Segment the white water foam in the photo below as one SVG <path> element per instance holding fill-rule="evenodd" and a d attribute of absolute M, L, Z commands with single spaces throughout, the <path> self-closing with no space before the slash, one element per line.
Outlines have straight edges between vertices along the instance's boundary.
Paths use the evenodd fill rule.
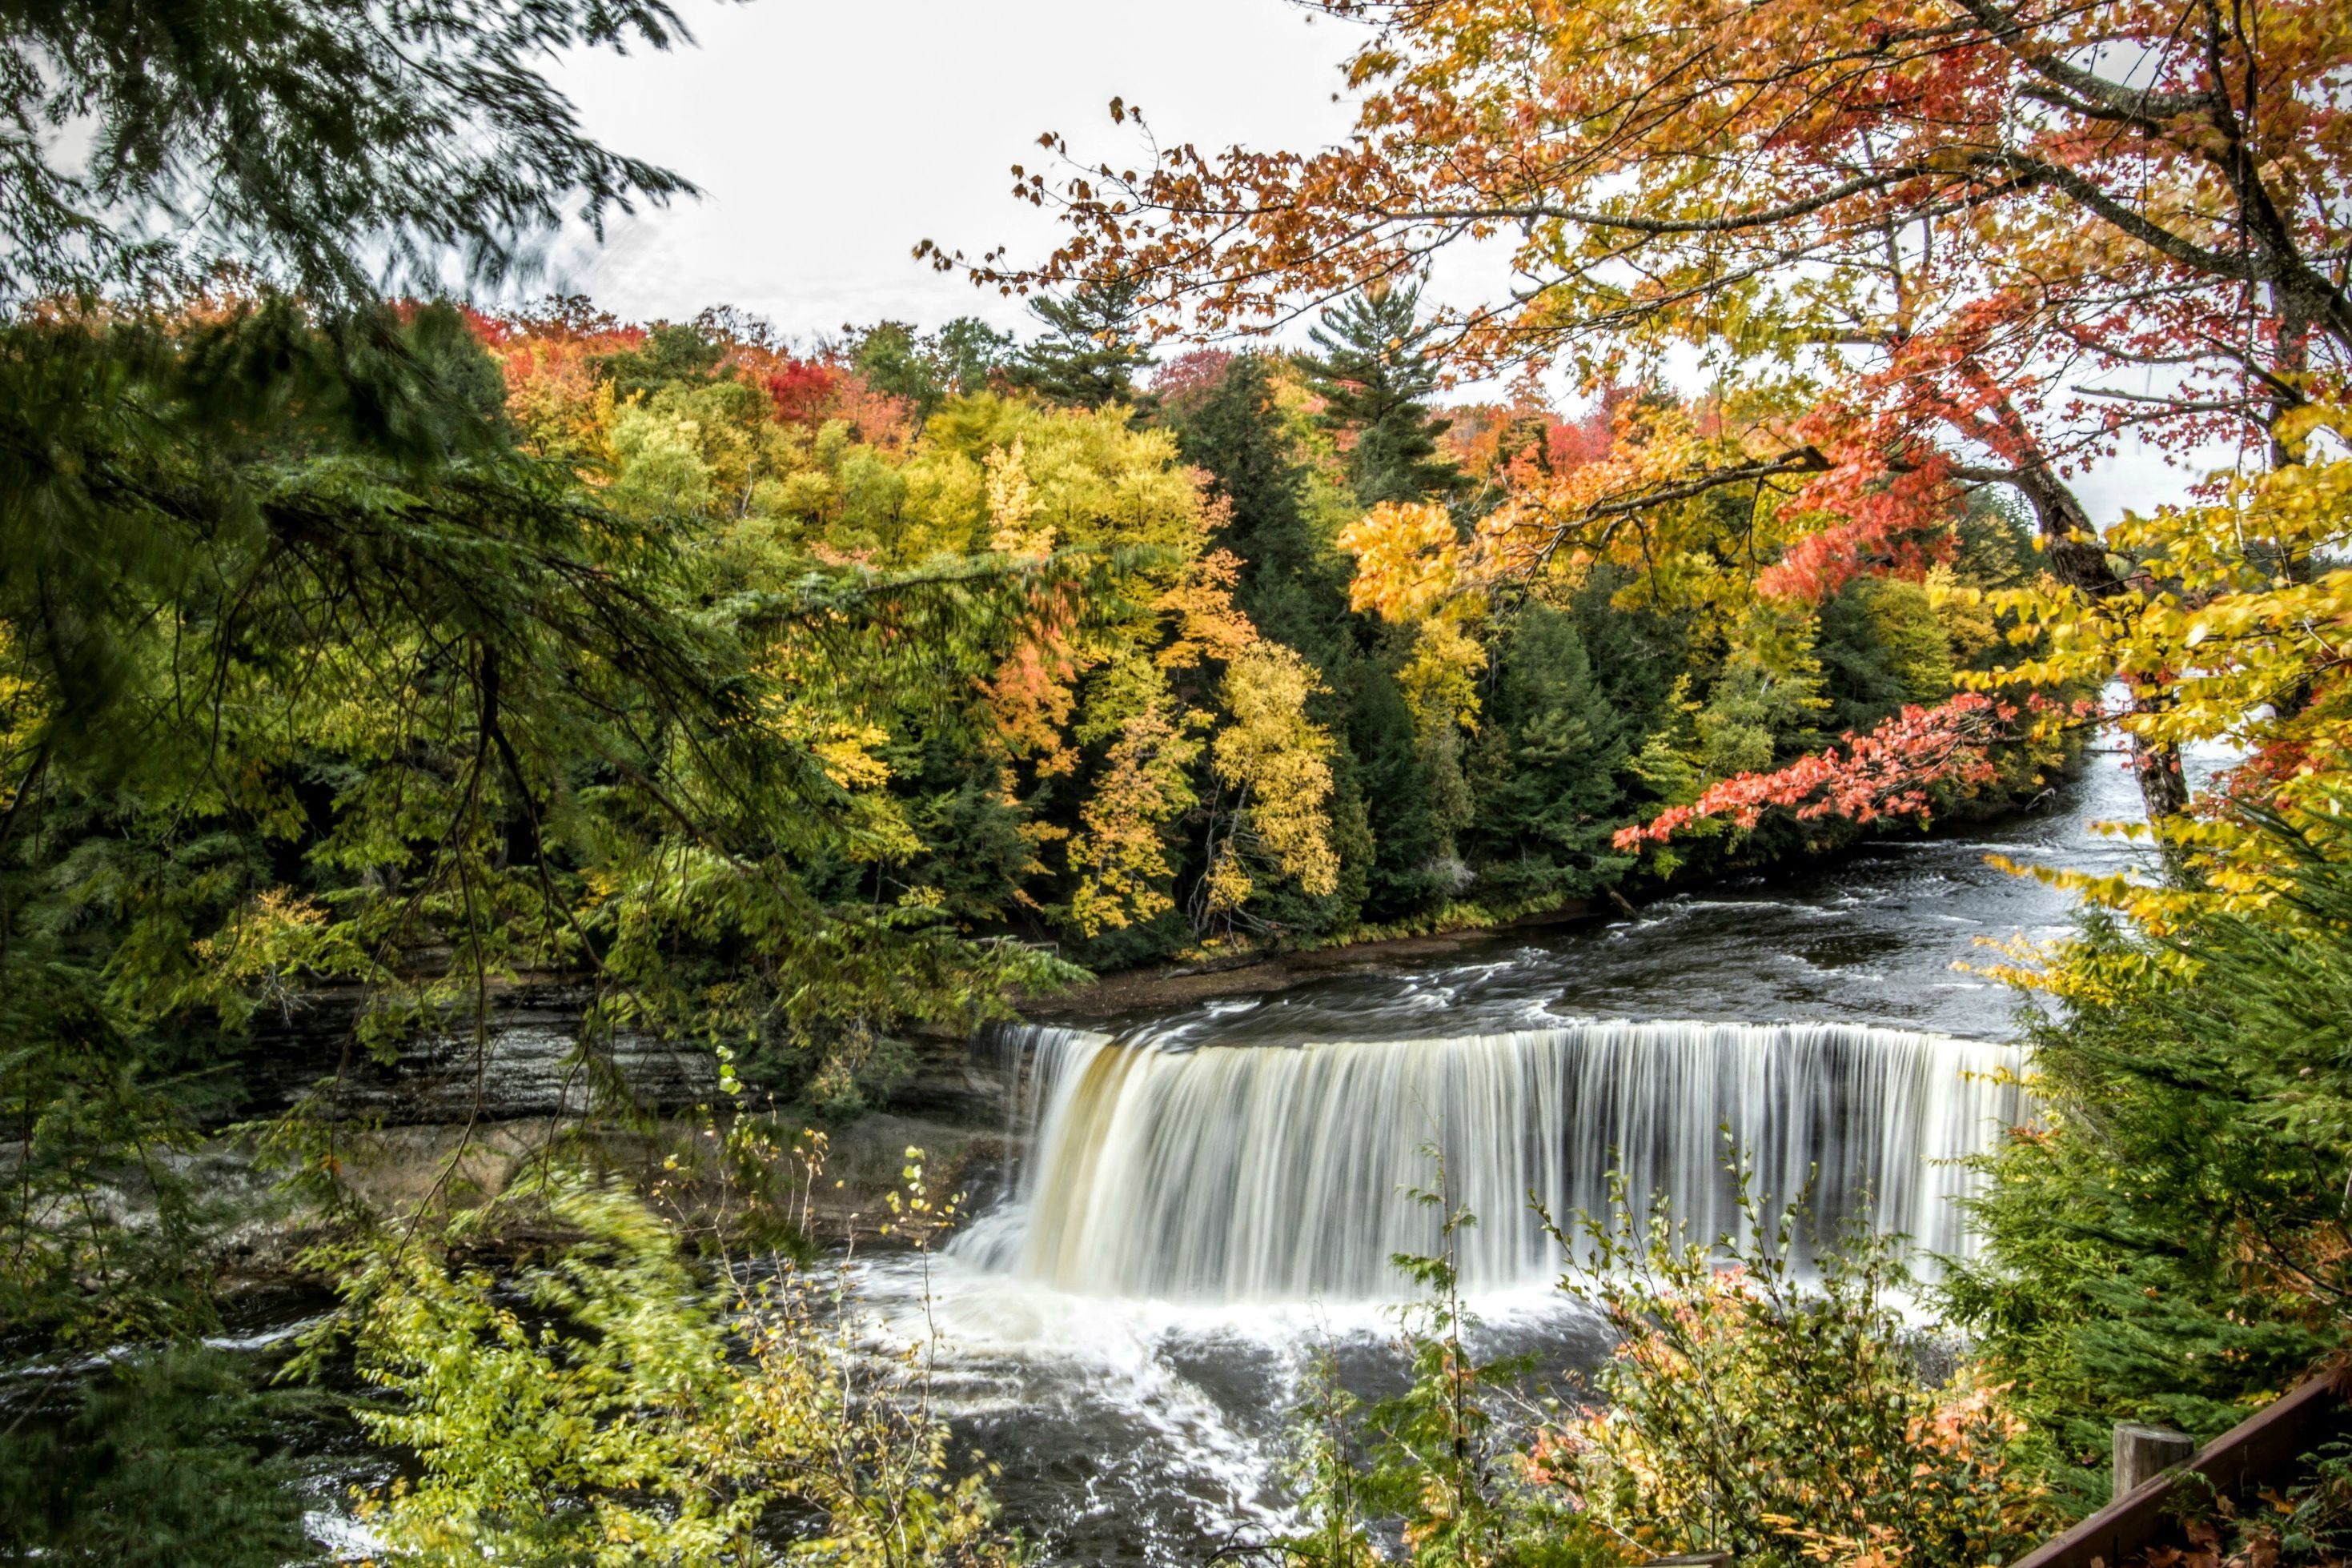
<path fill-rule="evenodd" d="M 1400 1293 L 1393 1256 L 1435 1249 L 1438 1210 L 1414 1194 L 1437 1181 L 1433 1151 L 1443 1155 L 1447 1202 L 1479 1217 L 1457 1239 L 1463 1281 L 1478 1293 L 1540 1287 L 1557 1272 L 1558 1249 L 1529 1207 L 1532 1201 L 1560 1220 L 1608 1209 L 1613 1170 L 1637 1202 L 1662 1191 L 1696 1236 L 1739 1232 L 1742 1218 L 1726 1148 L 1743 1152 L 1766 1205 L 1811 1188 L 1816 1212 L 1832 1219 L 1864 1213 L 1927 1252 L 1955 1254 L 1968 1246 L 1959 1199 L 1976 1179 L 1960 1163 L 2028 1114 L 2015 1048 L 1911 1031 L 1824 1024 L 1758 1025 L 1598 1020 L 1466 1038 L 1180 1049 L 1068 1030 L 1016 1030 L 1011 1044 L 1025 1060 L 1020 1113 L 1034 1139 L 1011 1212 L 951 1244 L 971 1264 L 1078 1296 L 1220 1304 L 1374 1301 Z"/>

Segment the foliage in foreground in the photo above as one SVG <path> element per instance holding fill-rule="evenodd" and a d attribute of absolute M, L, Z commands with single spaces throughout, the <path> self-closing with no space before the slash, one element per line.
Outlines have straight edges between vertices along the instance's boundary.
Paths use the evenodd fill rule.
<path fill-rule="evenodd" d="M 1515 1448 L 1529 1409 L 1518 1389 L 1530 1365 L 1522 1358 L 1481 1361 L 1472 1344 L 1480 1324 L 1460 1291 L 1454 1239 L 1476 1217 L 1450 1204 L 1440 1161 L 1437 1188 L 1414 1195 L 1442 1214 L 1439 1252 L 1430 1256 L 1398 1254 L 1392 1262 L 1418 1292 L 1399 1312 L 1405 1377 L 1403 1388 L 1368 1406 L 1340 1384 L 1335 1358 L 1326 1349 L 1311 1367 L 1307 1397 L 1293 1416 L 1291 1475 L 1305 1528 L 1259 1550 L 1262 1556 L 1319 1568 L 1355 1568 L 1384 1560 L 1388 1545 L 1400 1545 L 1415 1568 L 1581 1568 L 1626 1561 L 1622 1543 L 1549 1492 Z"/>
<path fill-rule="evenodd" d="M 555 1176 L 527 1198 L 530 1221 L 564 1239 L 541 1260 L 501 1275 L 463 1259 L 466 1224 L 439 1238 L 384 1236 L 342 1278 L 346 1312 L 311 1349 L 320 1354 L 348 1333 L 359 1376 L 377 1394 L 357 1412 L 371 1438 L 413 1457 L 418 1472 L 364 1500 L 360 1516 L 404 1562 L 455 1565 L 495 1562 L 733 1568 L 793 1562 L 849 1568 L 983 1567 L 1014 1562 L 1013 1543 L 995 1531 L 983 1474 L 950 1454 L 946 1428 L 930 1409 L 923 1347 L 886 1354 L 860 1342 L 845 1279 L 781 1255 L 736 1261 L 715 1278 L 682 1255 L 677 1226 L 633 1194 L 576 1176 Z M 909 1216 L 919 1247 L 940 1221 L 921 1186 L 920 1151 L 908 1149 L 908 1192 L 894 1207 Z M 804 1145 L 804 1181 L 819 1170 Z M 760 1139 L 739 1124 L 729 1141 Z"/>
<path fill-rule="evenodd" d="M 2159 937 L 2101 912 L 2048 956 L 2038 977 L 2048 1006 L 2028 1016 L 2040 1125 L 2016 1130 L 1986 1164 L 1991 1181 L 1973 1217 L 1985 1251 L 1947 1282 L 1946 1307 L 1976 1338 L 1989 1375 L 2012 1385 L 2036 1458 L 2076 1511 L 2103 1498 L 2108 1429 L 2116 1419 L 2168 1424 L 2203 1437 L 2218 1434 L 2346 1346 L 2352 1321 L 2352 1216 L 2344 1184 L 2352 1152 L 2352 878 L 2342 831 L 2326 816 L 2294 826 L 2273 815 L 2241 822 L 2287 887 L 2255 912 L 2201 905 Z"/>
<path fill-rule="evenodd" d="M 302 1516 L 309 1500 L 297 1449 L 317 1400 L 306 1390 L 257 1388 L 249 1355 L 195 1345 L 171 1345 L 126 1354 L 111 1366 L 79 1368 L 78 1388 L 62 1375 L 72 1364 L 52 1370 L 47 1392 L 18 1390 L 7 1442 L 0 1443 L 0 1559 L 137 1568 L 169 1568 L 197 1562 L 217 1568 L 281 1568 L 312 1560 Z"/>
<path fill-rule="evenodd" d="M 1405 1315 L 1406 1388 L 1367 1407 L 1340 1386 L 1327 1356 L 1295 1430 L 1297 1481 L 1308 1527 L 1271 1549 L 1293 1562 L 1343 1568 L 1381 1560 L 1381 1542 L 1398 1543 L 1415 1568 L 1519 1568 L 1631 1563 L 1659 1555 L 1722 1552 L 1759 1568 L 1814 1563 L 1874 1568 L 1969 1568 L 2013 1556 L 2050 1523 L 2042 1490 L 2011 1448 L 2021 1428 L 2006 1395 L 1965 1370 L 1939 1385 L 1921 1374 L 1922 1334 L 1901 1315 L 1910 1281 L 1898 1259 L 1899 1239 L 1852 1226 L 1817 1253 L 1804 1243 L 1811 1220 L 1796 1204 L 1767 1219 L 1744 1198 L 1746 1240 L 1691 1239 L 1662 1199 L 1638 1222 L 1621 1191 L 1610 1223 L 1585 1219 L 1580 1238 L 1554 1231 L 1570 1257 L 1562 1291 L 1598 1311 L 1615 1347 L 1574 1406 L 1530 1400 L 1519 1389 L 1525 1361 L 1480 1362 L 1465 1341 L 1478 1326 L 1457 1291 L 1449 1243 L 1469 1216 L 1450 1214 L 1439 1256 L 1396 1260 L 1425 1294 Z"/>
<path fill-rule="evenodd" d="M 1591 1408 L 1538 1437 L 1528 1464 L 1611 1531 L 1654 1554 L 1727 1551 L 1744 1564 L 1813 1563 L 1965 1568 L 2014 1555 L 2046 1521 L 2038 1490 L 2007 1450 L 2020 1426 L 2005 1408 L 2007 1392 L 1965 1372 L 1939 1386 L 1920 1375 L 1921 1335 L 1901 1315 L 1908 1281 L 1895 1239 L 1851 1223 L 1801 1271 L 1805 1215 L 1793 1206 L 1765 1225 L 1748 1201 L 1745 1244 L 1705 1243 L 1684 1235 L 1662 1203 L 1638 1226 L 1620 1197 L 1613 1225 L 1586 1224 L 1585 1247 L 1572 1249 L 1568 1291 L 1600 1310 L 1618 1345 L 1595 1381 Z"/>

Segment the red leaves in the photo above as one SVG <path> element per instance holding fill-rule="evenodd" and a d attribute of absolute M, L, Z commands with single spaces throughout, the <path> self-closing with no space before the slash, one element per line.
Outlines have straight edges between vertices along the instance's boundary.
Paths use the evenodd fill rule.
<path fill-rule="evenodd" d="M 845 376 L 838 368 L 817 361 L 786 357 L 763 378 L 763 384 L 773 404 L 778 421 L 790 423 L 817 423 L 831 412 Z"/>
<path fill-rule="evenodd" d="M 1195 406 L 1222 382 L 1234 357 L 1230 350 L 1218 348 L 1200 348 L 1181 354 L 1162 366 L 1151 382 L 1153 390 L 1169 408 L 1182 411 Z"/>
<path fill-rule="evenodd" d="M 1920 816 L 1928 810 L 1939 786 L 1971 788 L 1994 781 L 1997 773 L 1987 751 L 2005 736 L 2019 709 L 1968 692 L 1932 708 L 1910 706 L 1866 735 L 1848 735 L 1843 753 L 1833 747 L 1772 772 L 1744 774 L 1715 784 L 1691 804 L 1668 808 L 1646 824 L 1629 825 L 1613 837 L 1616 849 L 1635 850 L 1645 841 L 1662 843 L 1696 821 L 1727 819 L 1742 831 L 1754 829 L 1767 810 L 1789 810 L 1800 821 L 1833 818 L 1864 824 L 1889 816 Z"/>

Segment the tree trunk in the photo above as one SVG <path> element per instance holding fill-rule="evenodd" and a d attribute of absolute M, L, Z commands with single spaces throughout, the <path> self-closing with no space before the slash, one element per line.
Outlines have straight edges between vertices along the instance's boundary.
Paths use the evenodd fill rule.
<path fill-rule="evenodd" d="M 2062 583 L 2088 599 L 2108 599 L 2138 591 L 2116 573 L 2081 500 L 2047 466 L 2033 459 L 2017 468 L 2012 482 L 2033 507 L 2050 570 Z M 2178 747 L 2131 738 L 2131 762 L 2149 821 L 2158 822 L 2186 811 L 2189 798 Z M 2160 696 L 2142 705 L 2141 712 L 2165 704 Z"/>

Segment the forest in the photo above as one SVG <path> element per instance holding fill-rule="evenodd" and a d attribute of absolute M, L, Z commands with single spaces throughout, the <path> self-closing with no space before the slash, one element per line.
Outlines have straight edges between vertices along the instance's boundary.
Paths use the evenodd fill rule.
<path fill-rule="evenodd" d="M 1364 33 L 1350 138 L 1306 153 L 1163 142 L 1129 105 L 1011 176 L 1063 236 L 1043 259 L 919 244 L 917 257 L 1028 304 L 1025 327 L 876 320 L 803 341 L 729 304 L 645 323 L 522 287 L 533 235 L 695 194 L 687 178 L 593 142 L 541 69 L 550 51 L 685 43 L 659 0 L 350 6 L 287 0 L 260 9 L 66 6 L 9 13 L 0 402 L 0 1556 L 47 1563 L 350 1562 L 317 1532 L 303 1453 L 330 1430 L 385 1456 L 347 1501 L 371 1562 L 1012 1563 L 1030 1554 L 933 1400 L 929 1352 L 868 1354 L 846 1260 L 815 1221 L 830 1143 L 905 1086 L 919 1054 L 1112 975 L 1619 913 L 1730 879 L 1788 876 L 1866 844 L 2038 809 L 2116 735 L 2146 810 L 2130 874 L 2019 866 L 2079 898 L 2075 929 L 1983 958 L 2015 990 L 2034 1113 L 1977 1156 L 1971 1254 L 1914 1280 L 1899 1248 L 1861 1230 L 1802 1266 L 1780 1194 L 1732 1241 L 1613 1214 L 1550 1216 L 1565 1278 L 1614 1345 L 1580 1403 L 1530 1411 L 1514 1360 L 1484 1359 L 1441 1168 L 1432 1252 L 1400 1256 L 1399 1391 L 1368 1399 L 1322 1364 L 1293 1416 L 1290 1526 L 1235 1547 L 1265 1562 L 1570 1564 L 1723 1551 L 1743 1564 L 2003 1563 L 2104 1502 L 2108 1429 L 2138 1419 L 2208 1438 L 2345 1355 L 2352 1291 L 2352 845 L 2342 830 L 2352 595 L 2352 13 L 2328 0 L 1705 4 L 1318 0 Z M 424 1041 L 478 1063 L 458 1135 L 395 1200 L 365 1185 L 338 1082 Z M 486 1180 L 491 1051 L 520 989 L 560 982 L 575 999 L 563 1069 L 583 1106 Z M 2328 1449 L 2269 1515 L 2208 1521 L 2177 1562 L 2335 1563 L 2352 1553 L 2352 1465 Z M 928 1257 L 970 1214 L 910 1147 L 876 1239 Z M 2195 470 L 2189 497 L 2094 517 L 2078 481 L 2121 454 Z M 707 1057 L 715 1091 L 690 1115 L 646 1103 L 625 1065 L 652 1038 Z M 1433 269 L 1473 246 L 1509 256 L 1512 289 L 1462 302 Z M 288 1020 L 325 1017 L 344 1067 L 289 1087 Z M 240 1333 L 273 1291 L 316 1306 L 260 1360 Z M 287 1266 L 254 1267 L 262 1233 L 299 1242 Z"/>

